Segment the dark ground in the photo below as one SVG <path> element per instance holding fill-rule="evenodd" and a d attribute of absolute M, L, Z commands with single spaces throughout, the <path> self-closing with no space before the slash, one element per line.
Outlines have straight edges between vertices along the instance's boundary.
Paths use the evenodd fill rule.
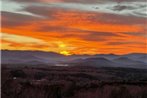
<path fill-rule="evenodd" d="M 14 67 L 9 67 L 5 65 L 2 65 L 2 73 L 1 71 L 2 79 L 2 88 L 1 86 L 2 92 L 2 98 L 147 98 L 147 70 L 145 69 L 141 69 L 121 68 L 105 68 L 83 67 L 58 67 L 29 67 L 25 66 L 21 67 L 16 66 Z"/>

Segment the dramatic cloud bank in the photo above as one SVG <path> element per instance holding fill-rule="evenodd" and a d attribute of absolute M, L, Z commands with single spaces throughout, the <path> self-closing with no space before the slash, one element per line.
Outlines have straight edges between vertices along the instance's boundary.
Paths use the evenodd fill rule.
<path fill-rule="evenodd" d="M 107 53 L 118 53 L 118 54 L 134 52 L 146 52 L 147 30 L 146 26 L 147 20 L 147 8 L 145 0 L 107 0 L 68 0 L 2 0 L 2 32 L 4 32 L 2 38 L 3 44 L 1 49 L 22 50 L 36 50 L 51 51 L 63 53 L 80 54 L 86 54 Z"/>

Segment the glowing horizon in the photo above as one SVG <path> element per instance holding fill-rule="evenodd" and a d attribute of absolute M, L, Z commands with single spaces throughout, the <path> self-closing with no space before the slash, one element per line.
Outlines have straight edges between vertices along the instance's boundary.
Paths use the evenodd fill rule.
<path fill-rule="evenodd" d="M 7 0 L 2 2 L 2 38 L 2 45 L 1 50 L 7 49 L 8 50 L 31 50 L 50 51 L 55 52 L 66 55 L 77 54 L 108 54 L 112 53 L 116 54 L 139 53 L 147 53 L 147 30 L 146 25 L 147 21 L 147 17 L 145 0 L 137 0 L 133 1 L 129 0 L 105 0 L 100 2 L 99 0 L 90 0 L 92 1 L 86 0 L 29 0 L 31 1 L 23 0 Z"/>

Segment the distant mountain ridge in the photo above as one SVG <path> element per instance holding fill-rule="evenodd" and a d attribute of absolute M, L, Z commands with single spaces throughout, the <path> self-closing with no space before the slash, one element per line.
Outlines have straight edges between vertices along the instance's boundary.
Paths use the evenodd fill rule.
<path fill-rule="evenodd" d="M 97 58 L 95 57 L 93 58 L 88 58 L 79 60 L 79 58 L 77 62 L 76 60 L 73 62 L 69 62 L 69 66 L 71 64 L 77 66 L 86 66 L 99 67 L 114 67 L 117 65 L 115 63 L 105 58 L 101 57 L 102 58 L 98 57 Z"/>
<path fill-rule="evenodd" d="M 34 62 L 38 62 L 39 64 L 43 63 L 41 64 L 48 64 L 56 62 L 56 59 L 60 58 L 65 56 L 57 53 L 51 52 L 34 51 L 21 51 L 13 50 L 15 51 L 7 50 L 2 50 L 1 53 L 1 58 L 2 56 L 1 60 L 2 64 L 37 64 Z M 52 58 L 57 58 L 55 59 Z"/>
<path fill-rule="evenodd" d="M 64 55 L 52 52 L 34 51 L 27 51 L 9 50 L 1 50 L 1 63 L 4 64 L 18 64 L 35 65 L 39 65 L 43 64 L 55 66 L 56 65 L 61 65 L 65 64 L 71 66 L 69 65 L 80 66 L 86 66 L 103 67 L 123 67 L 140 68 L 147 68 L 147 54 L 143 53 L 132 53 L 123 55 L 109 54 L 105 54 L 87 55 L 76 55 L 64 56 Z"/>
<path fill-rule="evenodd" d="M 111 53 L 109 54 L 99 54 L 91 55 L 85 54 L 81 55 L 83 54 L 77 55 L 79 54 L 68 55 L 71 56 L 95 56 L 93 57 L 98 56 L 115 56 L 113 57 L 118 56 L 124 56 L 122 57 L 127 56 L 132 57 L 136 55 L 140 56 L 138 57 L 145 56 L 147 57 L 147 53 L 132 53 L 120 55 Z M 54 52 L 41 51 L 37 50 L 1 50 L 1 53 L 8 52 L 17 52 L 22 53 L 20 52 L 26 53 L 30 52 L 31 53 L 36 53 L 47 54 L 51 54 L 59 56 L 57 55 L 61 56 L 65 56 L 64 55 Z"/>

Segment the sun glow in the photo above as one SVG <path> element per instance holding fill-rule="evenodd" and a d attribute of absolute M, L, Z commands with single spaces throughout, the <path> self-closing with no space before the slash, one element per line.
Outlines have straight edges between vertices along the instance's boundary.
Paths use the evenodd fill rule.
<path fill-rule="evenodd" d="M 66 48 L 66 45 L 64 44 L 59 44 L 59 47 L 62 48 Z"/>
<path fill-rule="evenodd" d="M 67 55 L 65 56 L 72 55 L 67 51 L 61 51 L 60 54 Z"/>

